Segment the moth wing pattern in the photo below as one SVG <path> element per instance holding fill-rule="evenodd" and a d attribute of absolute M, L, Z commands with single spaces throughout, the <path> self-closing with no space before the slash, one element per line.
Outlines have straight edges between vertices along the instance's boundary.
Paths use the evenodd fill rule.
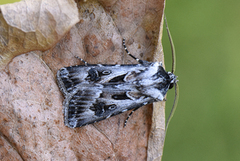
<path fill-rule="evenodd" d="M 61 90 L 65 97 L 64 103 L 63 104 L 65 125 L 72 128 L 79 127 L 99 121 L 126 111 L 137 108 L 156 101 L 162 101 L 169 88 L 170 84 L 176 82 L 176 76 L 165 71 L 161 63 L 155 62 L 147 62 L 149 63 L 130 65 L 99 65 L 77 66 L 72 66 L 63 68 L 58 71 L 57 76 L 58 83 Z"/>

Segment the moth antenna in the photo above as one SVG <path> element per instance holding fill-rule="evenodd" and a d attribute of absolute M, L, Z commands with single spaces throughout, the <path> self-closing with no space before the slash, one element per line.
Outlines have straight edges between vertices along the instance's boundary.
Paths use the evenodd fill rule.
<path fill-rule="evenodd" d="M 124 123 L 124 127 L 126 127 L 127 122 L 130 117 L 136 110 L 140 108 L 141 107 L 136 107 L 138 108 L 133 109 L 128 116 Z"/>
<path fill-rule="evenodd" d="M 174 114 L 174 113 L 176 109 L 179 96 L 178 93 L 179 93 L 179 89 L 177 83 L 175 83 L 175 96 L 173 106 L 170 113 L 166 123 L 165 132 L 166 134 L 168 127 L 169 123 Z"/>
<path fill-rule="evenodd" d="M 132 55 L 128 50 L 125 44 L 125 38 L 123 38 L 122 43 L 123 46 L 128 55 L 132 57 L 134 59 L 141 64 L 145 63 L 141 60 Z"/>
<path fill-rule="evenodd" d="M 174 74 L 176 67 L 176 60 L 175 62 L 176 58 L 175 47 L 173 41 L 168 25 L 166 15 L 164 14 L 165 23 L 167 32 L 171 47 L 172 55 L 172 71 L 170 71 Z M 165 129 L 167 133 L 167 129 L 170 121 L 173 116 L 176 109 L 177 104 L 178 100 L 178 95 L 179 91 L 178 87 L 177 82 L 173 85 L 175 85 L 175 96 L 173 106 L 170 113 L 166 123 L 166 126 Z"/>
<path fill-rule="evenodd" d="M 170 31 L 168 27 L 166 15 L 164 13 L 165 25 L 166 23 L 166 28 L 168 35 L 169 40 L 170 42 L 172 54 L 172 73 L 174 74 L 176 66 L 176 62 L 175 61 L 176 59 L 175 48 L 172 37 L 171 38 L 171 34 Z"/>
<path fill-rule="evenodd" d="M 75 56 L 76 58 L 82 61 L 85 65 L 86 66 L 88 66 L 88 63 L 81 58 L 77 56 Z"/>
<path fill-rule="evenodd" d="M 82 61 L 85 65 L 86 66 L 90 65 L 89 64 L 81 58 L 77 56 L 74 57 Z M 67 49 L 72 55 L 72 52 L 67 48 Z"/>

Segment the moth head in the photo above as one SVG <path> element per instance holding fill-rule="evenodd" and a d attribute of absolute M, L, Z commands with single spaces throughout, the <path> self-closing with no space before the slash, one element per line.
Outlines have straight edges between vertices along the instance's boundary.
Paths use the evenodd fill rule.
<path fill-rule="evenodd" d="M 178 77 L 173 74 L 174 73 L 168 72 L 168 74 L 170 78 L 170 82 L 169 89 L 172 89 L 177 82 L 178 82 L 177 78 Z"/>

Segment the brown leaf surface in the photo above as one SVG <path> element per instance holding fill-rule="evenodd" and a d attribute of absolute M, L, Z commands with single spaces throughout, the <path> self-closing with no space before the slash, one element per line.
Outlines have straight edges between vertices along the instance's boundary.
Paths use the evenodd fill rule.
<path fill-rule="evenodd" d="M 56 11 L 49 13 L 49 9 L 44 12 L 52 16 L 52 19 L 47 19 L 46 24 L 43 20 L 40 26 L 39 22 L 35 27 L 40 28 L 44 28 L 44 32 L 40 34 L 36 32 L 31 33 L 35 38 L 31 45 L 22 41 L 22 33 L 25 36 L 31 32 L 24 32 L 23 28 L 19 27 L 10 27 L 19 32 L 15 32 L 14 39 L 23 43 L 18 48 L 15 41 L 11 43 L 2 44 L 2 58 L 1 62 L 6 69 L 0 71 L 0 129 L 1 137 L 0 144 L 5 148 L 0 148 L 0 159 L 18 158 L 14 160 L 112 160 L 147 160 L 147 154 L 151 156 L 151 160 L 158 159 L 162 154 L 158 147 L 152 147 L 155 154 L 151 154 L 146 150 L 154 144 L 148 142 L 148 137 L 153 138 L 158 134 L 155 130 L 150 133 L 152 121 L 152 108 L 149 106 L 145 106 L 136 111 L 129 120 L 127 126 L 123 128 L 124 122 L 128 114 L 128 112 L 115 116 L 97 123 L 79 128 L 73 129 L 64 126 L 63 120 L 62 105 L 63 97 L 57 86 L 55 77 L 57 70 L 64 66 L 76 65 L 80 63 L 74 56 L 79 56 L 91 64 L 98 63 L 116 64 L 137 63 L 124 52 L 122 45 L 122 37 L 126 38 L 126 44 L 133 55 L 144 60 L 153 61 L 154 53 L 157 53 L 154 60 L 158 61 L 162 60 L 163 56 L 158 54 L 162 52 L 161 45 L 160 26 L 164 5 L 164 1 L 155 0 L 141 1 L 137 0 L 127 1 L 122 0 L 118 1 L 97 1 L 91 0 L 77 2 L 79 21 L 64 38 L 59 41 L 54 48 L 44 52 L 31 52 L 21 55 L 22 53 L 34 50 L 46 50 L 53 46 L 61 37 L 65 32 L 56 27 L 57 25 L 69 27 L 70 20 L 65 17 L 65 21 L 56 21 L 54 16 L 64 17 L 61 12 L 57 12 L 60 2 L 74 6 L 70 1 L 62 1 L 58 0 L 52 7 L 56 7 Z M 163 123 L 153 123 L 157 125 L 151 129 L 161 129 L 164 133 L 164 108 L 160 111 L 161 116 L 157 116 Z M 25 25 L 30 21 L 19 21 L 18 25 L 31 29 L 30 25 Z M 37 17 L 38 21 L 41 14 L 26 15 L 25 16 L 33 19 Z M 16 55 L 20 55 L 16 57 L 6 66 L 6 62 Z M 15 51 L 13 55 L 8 56 L 6 51 Z M 49 1 L 41 1 L 41 3 L 35 5 L 42 5 Z M 2 15 L 1 23 L 3 19 L 6 24 L 11 23 L 5 20 Z M 60 11 L 72 9 L 62 7 Z M 155 146 L 159 146 L 153 139 Z M 8 149 L 13 152 L 8 152 Z"/>
<path fill-rule="evenodd" d="M 75 2 L 72 0 L 53 0 L 49 1 L 45 0 L 24 0 L 19 2 L 5 5 L 0 5 L 1 12 L 0 15 L 0 35 L 1 33 L 0 42 L 0 69 L 2 69 L 11 61 L 13 57 L 31 51 L 35 50 L 39 50 L 44 51 L 48 49 L 58 42 L 67 31 L 74 25 L 79 21 L 78 14 Z"/>

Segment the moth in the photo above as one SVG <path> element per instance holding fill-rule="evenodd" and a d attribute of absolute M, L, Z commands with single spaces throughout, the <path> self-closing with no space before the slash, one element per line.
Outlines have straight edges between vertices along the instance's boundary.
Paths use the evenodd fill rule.
<path fill-rule="evenodd" d="M 139 62 L 139 64 L 117 65 L 95 64 L 89 64 L 80 58 L 86 65 L 71 66 L 62 68 L 57 72 L 57 79 L 59 87 L 65 98 L 63 103 L 64 121 L 65 125 L 71 128 L 79 127 L 100 121 L 129 110 L 133 110 L 129 115 L 124 124 L 125 127 L 130 115 L 136 110 L 144 105 L 159 101 L 163 101 L 167 91 L 173 87 L 177 82 L 177 77 L 171 72 L 166 72 L 161 62 L 150 62 L 138 59 L 129 53 L 125 44 L 125 39 L 123 39 L 123 45 L 128 55 Z"/>

